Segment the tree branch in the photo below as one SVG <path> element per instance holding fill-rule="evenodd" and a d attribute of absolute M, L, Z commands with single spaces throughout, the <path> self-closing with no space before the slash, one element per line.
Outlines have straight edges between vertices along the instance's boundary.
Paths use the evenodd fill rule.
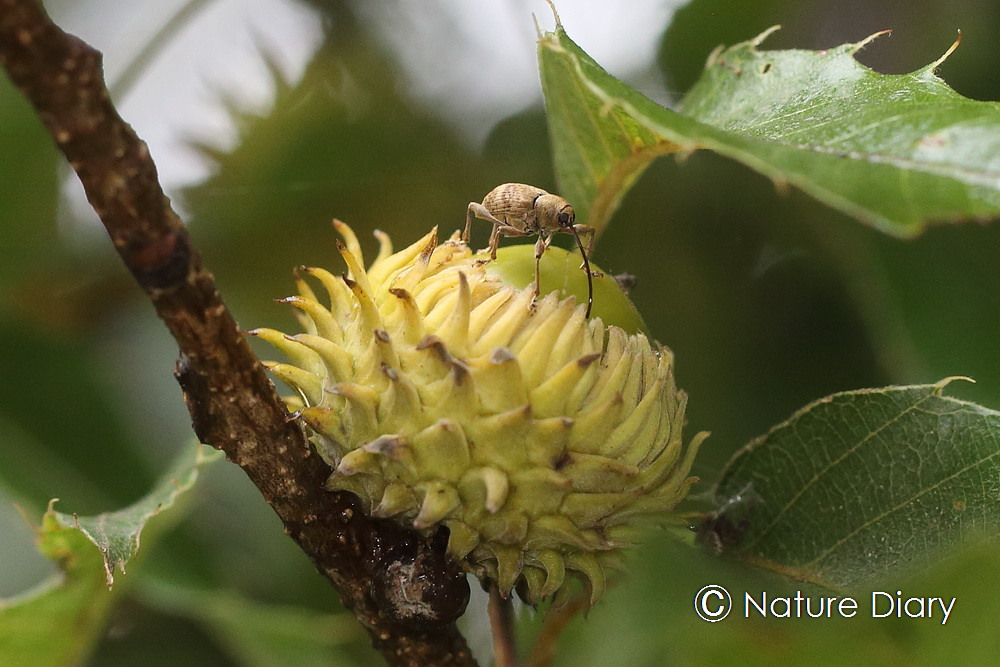
<path fill-rule="evenodd" d="M 0 60 L 14 83 L 30 102 L 81 180 L 89 200 L 103 222 L 117 251 L 179 344 L 180 356 L 176 371 L 199 439 L 221 450 L 247 474 L 284 523 L 286 531 L 339 591 L 344 603 L 370 633 L 374 644 L 391 664 L 473 664 L 469 650 L 454 624 L 468 600 L 468 585 L 457 565 L 446 558 L 440 538 L 433 544 L 391 522 L 367 519 L 351 494 L 324 491 L 323 485 L 330 471 L 290 417 L 221 298 L 181 222 L 164 195 L 146 146 L 116 112 L 104 83 L 100 52 L 54 25 L 35 0 L 0 0 Z M 407 595 L 393 594 L 406 585 Z"/>

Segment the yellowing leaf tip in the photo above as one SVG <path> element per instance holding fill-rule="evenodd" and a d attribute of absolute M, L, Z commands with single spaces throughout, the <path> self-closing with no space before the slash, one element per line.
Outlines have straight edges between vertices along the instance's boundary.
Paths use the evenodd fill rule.
<path fill-rule="evenodd" d="M 757 36 L 749 41 L 748 43 L 755 47 L 759 46 L 772 34 L 780 30 L 782 26 L 779 23 L 778 25 L 774 25 L 768 28 Z"/>
<path fill-rule="evenodd" d="M 933 71 L 943 64 L 946 60 L 959 46 L 962 40 L 962 34 L 961 29 L 958 29 L 956 38 L 953 43 L 940 58 L 930 64 L 927 69 Z"/>
<path fill-rule="evenodd" d="M 852 55 L 858 52 L 876 39 L 884 35 L 891 35 L 891 28 L 873 33 L 859 42 L 855 43 L 850 51 Z"/>
<path fill-rule="evenodd" d="M 966 381 L 972 383 L 977 383 L 973 378 L 966 376 L 949 376 L 941 380 L 934 385 L 936 388 L 938 393 L 942 393 L 945 387 L 955 381 Z"/>
<path fill-rule="evenodd" d="M 547 3 L 552 11 L 556 26 L 556 29 L 561 29 L 562 27 L 561 20 L 555 6 L 553 0 L 546 0 Z"/>

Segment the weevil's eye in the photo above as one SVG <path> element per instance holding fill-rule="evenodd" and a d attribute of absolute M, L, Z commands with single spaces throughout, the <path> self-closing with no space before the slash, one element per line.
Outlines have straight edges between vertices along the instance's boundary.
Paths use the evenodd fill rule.
<path fill-rule="evenodd" d="M 571 222 L 571 217 L 568 213 L 564 212 L 560 212 L 557 217 L 558 223 L 562 226 L 566 226 Z"/>

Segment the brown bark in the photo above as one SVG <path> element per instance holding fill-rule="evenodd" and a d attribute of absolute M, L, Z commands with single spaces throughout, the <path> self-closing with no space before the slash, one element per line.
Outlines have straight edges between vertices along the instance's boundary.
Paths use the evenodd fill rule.
<path fill-rule="evenodd" d="M 440 538 L 433 544 L 391 522 L 365 518 L 352 495 L 325 491 L 322 486 L 330 471 L 289 416 L 215 287 L 213 275 L 205 269 L 185 227 L 164 195 L 146 146 L 119 116 L 104 84 L 100 52 L 54 25 L 35 0 L 0 0 L 0 60 L 13 82 L 30 101 L 76 173 L 116 249 L 180 346 L 180 356 L 176 371 L 199 439 L 221 450 L 247 474 L 284 523 L 286 531 L 339 591 L 343 601 L 370 633 L 375 646 L 391 664 L 474 664 L 469 651 L 453 622 L 463 612 L 469 588 L 458 566 L 446 558 Z M 426 604 L 401 606 L 392 592 L 405 585 Z"/>

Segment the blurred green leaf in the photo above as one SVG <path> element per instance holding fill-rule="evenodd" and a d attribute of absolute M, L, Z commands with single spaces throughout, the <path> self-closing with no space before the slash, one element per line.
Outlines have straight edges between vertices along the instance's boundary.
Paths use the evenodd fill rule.
<path fill-rule="evenodd" d="M 26 271 L 53 253 L 51 239 L 44 233 L 54 230 L 57 199 L 57 152 L 51 138 L 30 105 L 4 75 L 0 80 L 0 142 L 3 157 L 0 161 L 0 237 L 0 288 L 9 280 L 15 280 Z"/>
<path fill-rule="evenodd" d="M 929 563 L 946 548 L 994 535 L 1000 527 L 1000 497 L 997 492 L 1000 475 L 1000 413 L 943 395 L 947 380 L 934 384 L 845 392 L 818 400 L 740 451 L 727 466 L 717 489 L 717 497 L 728 499 L 720 511 L 719 538 L 730 542 L 730 553 L 794 577 L 843 587 L 870 582 L 886 574 Z"/>
<path fill-rule="evenodd" d="M 876 347 L 880 365 L 890 373 L 884 384 L 915 384 L 954 374 L 975 377 L 977 384 L 955 384 L 950 391 L 955 395 L 994 408 L 1000 407 L 1000 346 L 995 345 L 1000 326 L 1000 273 L 996 269 L 997 250 L 1000 246 L 1000 225 L 955 226 L 935 227 L 921 237 L 905 244 L 856 226 L 829 227 L 828 246 L 837 254 L 842 278 L 866 323 L 869 338 Z"/>
<path fill-rule="evenodd" d="M 977 544 L 961 549 L 955 556 L 936 563 L 917 577 L 903 582 L 901 590 L 921 595 L 920 591 L 932 591 L 956 598 L 963 607 L 948 620 L 946 632 L 926 631 L 913 633 L 912 619 L 903 618 L 893 619 L 893 638 L 902 637 L 910 645 L 911 651 L 907 661 L 912 664 L 941 665 L 958 658 L 966 664 L 997 664 L 1000 659 L 1000 637 L 996 632 L 996 619 L 1000 613 L 1000 600 L 991 586 L 984 586 L 984 573 L 1000 572 L 1000 551 L 995 544 Z"/>
<path fill-rule="evenodd" d="M 784 664 L 839 665 L 845 655 L 864 655 L 869 663 L 881 665 L 943 665 L 960 660 L 966 664 L 997 665 L 1000 643 L 993 629 L 1000 604 L 992 586 L 984 583 L 984 573 L 994 573 L 1000 564 L 1000 552 L 995 545 L 971 545 L 911 576 L 896 578 L 872 590 L 903 591 L 905 595 L 958 597 L 958 603 L 944 628 L 939 619 L 873 618 L 867 613 L 847 619 L 745 618 L 740 606 L 722 622 L 708 624 L 697 617 L 691 604 L 697 591 L 708 583 L 724 586 L 735 599 L 743 600 L 744 591 L 758 598 L 762 590 L 773 596 L 794 596 L 798 590 L 810 597 L 829 595 L 829 591 L 730 559 L 705 557 L 704 553 L 663 536 L 644 545 L 628 564 L 627 575 L 587 617 L 574 620 L 560 641 L 554 665 L 580 667 L 614 664 L 637 665 L 769 665 Z M 870 590 L 851 594 L 864 606 L 870 598 Z"/>
<path fill-rule="evenodd" d="M 72 340 L 10 320 L 0 314 L 0 367 L 9 384 L 7 392 L 0 392 L 0 437 L 4 438 L 0 452 L 0 484 L 21 502 L 40 510 L 52 496 L 59 496 L 83 513 L 93 513 L 105 507 L 125 504 L 145 493 L 155 478 L 123 424 L 121 412 L 113 401 L 114 393 L 103 378 L 101 369 L 85 340 Z"/>
<path fill-rule="evenodd" d="M 817 199 L 887 233 L 905 237 L 917 234 L 928 221 L 990 217 L 1000 212 L 1000 105 L 963 98 L 932 73 L 943 58 L 909 75 L 882 75 L 863 67 L 853 56 L 867 41 L 821 51 L 760 51 L 756 48 L 767 34 L 713 54 L 703 75 L 676 112 L 660 106 L 609 75 L 559 29 L 539 40 L 540 66 L 561 190 L 588 224 L 602 230 L 630 186 L 650 161 L 659 155 L 709 149 L 743 163 L 779 183 L 790 183 Z"/>
<path fill-rule="evenodd" d="M 44 665 L 73 664 L 89 653 L 101 630 L 116 594 L 107 590 L 101 553 L 83 533 L 74 528 L 62 526 L 51 510 L 44 516 L 39 535 L 39 549 L 61 567 L 63 573 L 20 597 L 0 601 L 0 663 L 12 665 Z"/>
<path fill-rule="evenodd" d="M 0 601 L 0 664 L 74 664 L 89 652 L 100 633 L 116 595 L 110 588 L 115 566 L 122 570 L 138 549 L 140 533 L 151 518 L 174 504 L 178 496 L 194 484 L 200 464 L 219 458 L 214 451 L 199 445 L 186 448 L 174 466 L 147 497 L 124 509 L 91 517 L 79 517 L 54 511 L 51 506 L 44 515 L 38 532 L 39 550 L 58 564 L 62 571 L 60 575 L 18 598 Z"/>
<path fill-rule="evenodd" d="M 264 667 L 282 664 L 301 666 L 351 665 L 355 662 L 339 650 L 348 643 L 363 642 L 366 636 L 352 614 L 321 612 L 310 608 L 256 602 L 231 593 L 202 591 L 155 581 L 142 589 L 142 600 L 165 612 L 190 617 L 203 624 L 219 642 L 240 664 Z"/>

